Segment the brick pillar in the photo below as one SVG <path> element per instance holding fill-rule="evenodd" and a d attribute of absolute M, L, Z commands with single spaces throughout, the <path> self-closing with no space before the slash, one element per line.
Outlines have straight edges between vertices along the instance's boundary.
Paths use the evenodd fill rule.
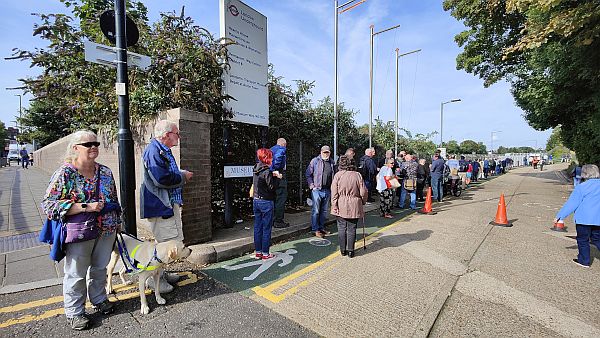
<path fill-rule="evenodd" d="M 182 108 L 176 108 L 166 112 L 165 118 L 178 124 L 181 138 L 179 147 L 173 147 L 173 154 L 181 169 L 185 169 L 194 173 L 193 179 L 183 187 L 183 198 L 184 204 L 182 214 L 183 229 L 186 246 L 212 240 L 211 207 L 211 164 L 210 125 L 213 121 L 213 116 L 205 113 L 187 110 Z"/>

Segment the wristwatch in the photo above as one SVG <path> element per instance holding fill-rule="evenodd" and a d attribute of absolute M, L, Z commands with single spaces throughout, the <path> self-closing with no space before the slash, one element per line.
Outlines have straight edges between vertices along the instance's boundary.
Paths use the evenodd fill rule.
<path fill-rule="evenodd" d="M 86 203 L 82 203 L 81 206 L 85 211 L 87 208 L 87 204 Z"/>

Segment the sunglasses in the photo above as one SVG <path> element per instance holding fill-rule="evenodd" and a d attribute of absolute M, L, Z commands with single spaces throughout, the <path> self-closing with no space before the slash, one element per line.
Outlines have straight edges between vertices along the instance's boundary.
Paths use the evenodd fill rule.
<path fill-rule="evenodd" d="M 180 132 L 169 132 L 169 133 L 177 135 L 178 138 L 180 138 Z"/>
<path fill-rule="evenodd" d="M 87 148 L 92 148 L 90 147 L 95 146 L 97 149 L 100 145 L 100 142 L 94 141 L 90 141 L 92 142 L 86 142 L 78 144 L 76 144 Z"/>

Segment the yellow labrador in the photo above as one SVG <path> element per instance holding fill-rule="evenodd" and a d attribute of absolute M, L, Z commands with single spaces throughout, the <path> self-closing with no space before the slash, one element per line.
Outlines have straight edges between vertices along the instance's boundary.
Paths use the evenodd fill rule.
<path fill-rule="evenodd" d="M 187 258 L 191 254 L 191 250 L 183 245 L 182 241 L 170 241 L 158 243 L 142 241 L 124 234 L 123 236 L 118 236 L 116 245 L 111 256 L 111 260 L 107 267 L 107 292 L 112 290 L 112 274 L 119 257 L 119 246 L 120 244 L 125 266 L 118 272 L 123 282 L 124 280 L 123 274 L 127 268 L 138 274 L 139 282 L 139 289 L 141 304 L 141 314 L 149 314 L 149 309 L 145 295 L 146 281 L 149 277 L 153 277 L 155 282 L 155 295 L 157 303 L 162 305 L 167 302 L 160 294 L 160 277 L 163 265 L 168 264 L 179 259 Z"/>

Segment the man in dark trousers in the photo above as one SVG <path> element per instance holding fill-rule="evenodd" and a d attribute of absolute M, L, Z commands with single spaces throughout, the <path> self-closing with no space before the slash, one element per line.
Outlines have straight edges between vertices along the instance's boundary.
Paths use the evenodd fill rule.
<path fill-rule="evenodd" d="M 320 155 L 312 159 L 306 170 L 306 179 L 312 194 L 311 228 L 315 236 L 322 238 L 326 235 L 331 234 L 325 228 L 325 222 L 329 211 L 331 200 L 331 185 L 334 173 L 334 163 L 330 156 L 331 155 L 330 146 L 322 146 Z"/>
<path fill-rule="evenodd" d="M 375 148 L 367 148 L 364 155 L 360 158 L 358 169 L 362 176 L 368 191 L 368 202 L 374 202 L 372 195 L 375 188 L 375 180 L 377 173 L 377 166 L 374 159 L 375 153 Z"/>
<path fill-rule="evenodd" d="M 279 182 L 278 188 L 276 189 L 276 193 L 274 209 L 274 222 L 273 226 L 276 228 L 284 228 L 289 226 L 289 223 L 284 221 L 285 204 L 287 199 L 287 186 L 286 165 L 286 153 L 287 141 L 283 138 L 279 138 L 276 145 L 270 148 L 273 154 L 273 160 L 270 168 L 271 172 L 278 172 L 283 175 Z"/>
<path fill-rule="evenodd" d="M 24 169 L 28 169 L 29 161 L 29 154 L 24 145 L 23 147 L 19 153 L 20 155 L 22 168 Z"/>
<path fill-rule="evenodd" d="M 433 194 L 432 199 L 436 200 L 440 203 L 443 199 L 443 178 L 445 162 L 440 156 L 440 152 L 436 152 L 434 155 L 432 165 L 431 163 L 430 171 L 432 191 Z"/>

